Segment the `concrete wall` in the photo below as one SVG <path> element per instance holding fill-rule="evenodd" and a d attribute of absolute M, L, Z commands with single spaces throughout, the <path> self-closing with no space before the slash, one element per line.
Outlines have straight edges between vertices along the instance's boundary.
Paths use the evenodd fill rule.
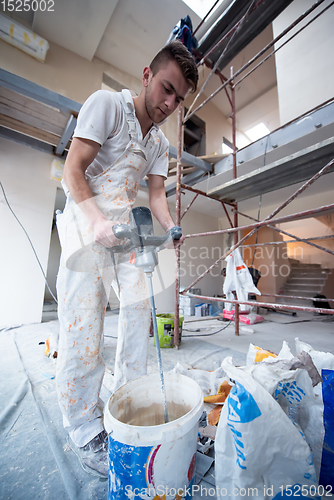
<path fill-rule="evenodd" d="M 221 154 L 222 152 L 222 144 L 224 135 L 228 140 L 232 141 L 232 130 L 231 125 L 222 113 L 210 102 L 209 102 L 195 114 L 206 123 L 206 155 Z M 195 97 L 190 95 L 185 102 L 185 106 L 189 108 L 190 105 L 194 98 Z M 196 107 L 202 103 L 205 100 L 206 96 L 201 95 L 196 103 Z"/>
<path fill-rule="evenodd" d="M 206 124 L 206 155 L 221 154 L 222 152 L 222 147 L 223 137 L 225 137 L 232 143 L 232 124 L 231 120 L 226 118 L 222 112 L 210 101 L 199 110 L 196 112 L 196 116 L 202 119 Z M 238 126 L 237 124 L 236 137 L 236 144 L 239 149 L 249 144 L 249 140 L 238 130 Z M 189 107 L 195 96 L 189 95 L 185 101 L 185 107 Z M 206 96 L 202 94 L 199 98 L 196 104 L 196 107 L 202 103 L 206 98 Z M 177 144 L 177 128 L 175 128 L 175 144 Z M 169 135 L 168 138 L 171 140 Z"/>
<path fill-rule="evenodd" d="M 0 177 L 10 206 L 28 234 L 31 240 L 45 273 L 47 268 L 52 222 L 57 183 L 51 179 L 50 174 L 52 157 L 28 147 L 0 138 Z M 37 322 L 41 321 L 44 293 L 44 279 L 32 249 L 24 232 L 14 217 L 6 203 L 2 191 L 0 197 L 0 212 L 2 243 L 0 247 L 1 276 L 0 299 L 0 327 Z"/>
<path fill-rule="evenodd" d="M 333 25 L 334 21 L 334 10 L 333 6 L 275 54 L 276 64 L 280 119 L 282 125 L 322 103 L 333 96 L 333 85 L 334 69 L 331 59 L 334 41 Z M 314 4 L 313 0 L 294 0 L 273 23 L 273 30 L 275 38 L 279 34 L 309 8 Z M 330 4 L 330 0 L 326 0 L 311 14 L 287 35 L 289 37 L 305 24 L 326 6 Z M 277 45 L 283 43 L 288 37 L 284 37 Z"/>
<path fill-rule="evenodd" d="M 329 274 L 324 287 L 322 291 L 322 294 L 326 296 L 328 298 L 334 298 L 334 271 L 333 271 Z M 330 301 L 330 305 L 333 310 L 334 307 L 334 303 Z"/>
<path fill-rule="evenodd" d="M 102 80 L 104 72 L 116 80 L 124 84 L 136 92 L 140 91 L 141 85 L 140 81 L 110 65 L 107 64 L 96 58 L 91 62 L 51 42 L 45 63 L 40 62 L 1 40 L 0 41 L 0 55 L 1 67 L 6 70 L 76 101 L 82 103 L 87 99 L 90 94 L 102 88 Z"/>
<path fill-rule="evenodd" d="M 236 116 L 237 128 L 239 123 L 242 122 L 244 130 L 248 130 L 262 122 L 267 126 L 270 131 L 277 129 L 280 125 L 279 116 L 277 87 L 276 85 L 267 92 L 244 107 L 237 110 Z M 240 136 L 238 143 L 239 148 L 246 146 L 248 144 L 241 142 L 241 137 Z M 259 117 L 255 119 L 255 121 L 253 117 Z"/>

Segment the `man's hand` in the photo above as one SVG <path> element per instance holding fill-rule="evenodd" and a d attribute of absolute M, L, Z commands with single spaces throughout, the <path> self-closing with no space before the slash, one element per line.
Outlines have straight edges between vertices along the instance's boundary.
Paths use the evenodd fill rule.
<path fill-rule="evenodd" d="M 151 210 L 153 214 L 166 232 L 170 231 L 177 227 L 174 222 L 170 214 L 165 191 L 164 180 L 163 176 L 148 174 L 149 184 L 149 198 Z M 173 239 L 171 234 L 171 239 L 165 244 L 165 248 L 171 249 L 180 247 L 184 242 L 185 239 L 183 235 L 178 239 Z"/>
<path fill-rule="evenodd" d="M 182 229 L 178 226 L 172 226 L 168 232 L 170 236 L 170 238 L 165 245 L 165 248 L 170 249 L 175 249 L 181 246 L 184 242 L 185 238 L 182 234 Z M 176 235 L 177 239 L 174 239 Z M 178 236 L 181 234 L 181 237 Z"/>
<path fill-rule="evenodd" d="M 185 239 L 183 235 L 182 236 L 182 231 L 181 227 L 177 226 L 175 226 L 171 228 L 169 232 L 170 232 L 173 241 L 174 247 L 175 249 L 181 246 L 183 243 Z"/>
<path fill-rule="evenodd" d="M 113 231 L 113 226 L 114 226 L 120 223 L 105 219 L 104 220 L 100 220 L 94 224 L 94 241 L 100 244 L 105 247 L 112 247 L 120 244 L 121 240 L 116 237 Z"/>
<path fill-rule="evenodd" d="M 174 247 L 175 249 L 181 247 L 181 244 L 182 246 L 185 240 L 185 236 L 182 235 L 180 239 L 176 240 L 173 240 Z"/>

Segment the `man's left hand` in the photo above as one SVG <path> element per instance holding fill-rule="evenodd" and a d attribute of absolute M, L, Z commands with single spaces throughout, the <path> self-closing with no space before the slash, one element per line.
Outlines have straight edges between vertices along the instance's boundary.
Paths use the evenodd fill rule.
<path fill-rule="evenodd" d="M 165 245 L 166 248 L 170 249 L 175 248 L 175 249 L 181 246 L 184 242 L 185 238 L 182 234 L 182 229 L 178 226 L 173 226 L 169 231 L 170 238 Z"/>

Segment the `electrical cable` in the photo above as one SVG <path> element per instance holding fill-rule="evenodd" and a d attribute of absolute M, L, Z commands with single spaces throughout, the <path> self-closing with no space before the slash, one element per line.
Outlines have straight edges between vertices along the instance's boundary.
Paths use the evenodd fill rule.
<path fill-rule="evenodd" d="M 233 320 L 231 319 L 228 323 L 227 325 L 220 329 L 215 332 L 210 333 L 208 334 L 190 335 L 184 335 L 182 334 L 182 338 L 189 337 L 205 337 L 214 335 L 224 330 L 231 324 Z M 104 337 L 117 339 L 118 337 L 108 335 L 104 335 Z M 188 332 L 195 331 L 196 330 L 192 330 L 182 329 L 182 333 L 183 331 L 190 331 Z"/>
<path fill-rule="evenodd" d="M 11 207 L 7 199 L 4 188 L 1 181 L 0 180 L 0 185 L 2 190 L 5 201 L 12 214 L 23 230 L 28 240 L 33 251 L 37 261 L 41 270 L 47 287 L 52 297 L 55 301 L 58 304 L 57 300 L 53 294 L 50 288 L 44 271 L 40 261 L 34 247 L 32 242 L 27 232 L 18 218 Z"/>
<path fill-rule="evenodd" d="M 190 335 L 182 335 L 183 338 L 188 337 L 205 337 L 214 335 L 218 333 L 219 333 L 227 328 L 232 323 L 233 319 L 231 319 L 228 323 L 227 325 L 220 329 L 215 332 L 210 333 L 208 334 Z M 185 331 L 184 328 L 183 331 Z"/>

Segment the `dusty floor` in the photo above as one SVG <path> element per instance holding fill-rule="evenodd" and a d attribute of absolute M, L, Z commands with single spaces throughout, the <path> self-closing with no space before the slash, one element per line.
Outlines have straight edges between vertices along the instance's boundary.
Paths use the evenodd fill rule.
<path fill-rule="evenodd" d="M 44 345 L 40 342 L 45 342 L 51 331 L 59 328 L 52 305 L 44 309 L 43 323 L 3 330 L 0 369 L 3 382 L 0 388 L 1 413 L 0 418 L 1 445 L 0 488 L 0 498 L 17 500 L 48 499 L 107 499 L 108 484 L 85 473 L 81 468 L 74 454 L 68 449 L 56 398 L 54 375 L 55 365 L 43 355 Z M 302 313 L 295 316 L 268 312 L 263 323 L 247 326 L 241 324 L 240 337 L 234 336 L 234 325 L 212 318 L 202 318 L 186 317 L 182 335 L 182 342 L 179 349 L 161 349 L 164 372 L 172 369 L 177 362 L 212 371 L 218 367 L 226 356 L 232 356 L 235 364 L 244 365 L 250 342 L 278 353 L 285 339 L 294 353 L 294 341 L 296 337 L 312 345 L 315 349 L 334 353 L 334 316 L 315 316 L 309 313 Z M 106 373 L 101 396 L 106 402 L 110 395 L 110 386 L 115 354 L 117 330 L 118 314 L 108 312 L 105 324 L 105 349 Z M 216 499 L 212 494 L 214 483 L 214 466 L 209 462 L 198 466 L 197 482 L 202 486 L 201 492 L 193 498 Z M 152 337 L 150 341 L 148 371 L 153 372 L 157 371 L 156 353 Z"/>

